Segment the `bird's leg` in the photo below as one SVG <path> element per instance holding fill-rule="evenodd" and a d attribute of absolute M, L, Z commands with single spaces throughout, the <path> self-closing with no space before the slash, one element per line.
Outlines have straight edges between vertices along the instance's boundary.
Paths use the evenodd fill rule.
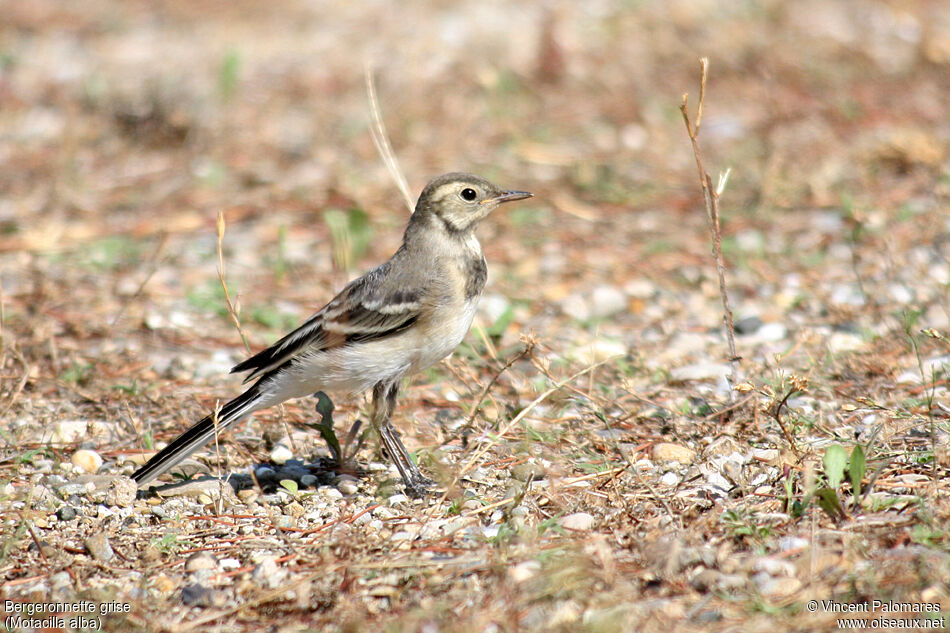
<path fill-rule="evenodd" d="M 395 406 L 398 384 L 394 382 L 390 384 L 378 383 L 373 390 L 374 409 L 372 421 L 388 454 L 393 461 L 403 480 L 408 492 L 413 496 L 418 497 L 424 496 L 427 489 L 434 486 L 435 482 L 421 474 L 402 443 L 397 432 L 391 423 L 391 416 Z"/>

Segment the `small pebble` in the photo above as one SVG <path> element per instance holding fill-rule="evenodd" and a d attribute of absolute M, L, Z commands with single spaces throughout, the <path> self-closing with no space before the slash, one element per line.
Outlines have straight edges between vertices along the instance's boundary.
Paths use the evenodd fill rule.
<path fill-rule="evenodd" d="M 730 373 L 731 369 L 729 365 L 717 363 L 699 363 L 673 368 L 670 372 L 670 376 L 677 381 L 698 381 L 718 379 L 722 379 Z"/>
<path fill-rule="evenodd" d="M 768 341 L 772 342 L 781 341 L 787 338 L 788 334 L 788 329 L 784 324 L 776 322 L 765 324 L 756 331 L 757 338 L 763 341 Z"/>
<path fill-rule="evenodd" d="M 276 444 L 270 452 L 270 459 L 275 463 L 279 465 L 283 465 L 289 460 L 293 458 L 293 452 L 288 447 L 283 444 Z"/>
<path fill-rule="evenodd" d="M 796 566 L 791 562 L 786 560 L 770 557 L 762 557 L 755 561 L 752 569 L 757 572 L 764 572 L 772 576 L 784 576 L 793 577 L 796 573 Z"/>
<path fill-rule="evenodd" d="M 284 506 L 283 509 L 284 514 L 292 517 L 297 518 L 304 515 L 306 511 L 300 503 L 296 501 L 292 501 Z"/>
<path fill-rule="evenodd" d="M 217 569 L 218 565 L 218 562 L 214 555 L 209 552 L 198 552 L 193 554 L 186 560 L 185 569 L 188 572 L 194 572 L 202 570 L 208 570 Z"/>
<path fill-rule="evenodd" d="M 271 479 L 276 476 L 276 472 L 274 469 L 267 466 L 262 466 L 255 469 L 255 474 L 258 479 Z"/>
<path fill-rule="evenodd" d="M 631 297 L 644 300 L 652 298 L 657 293 L 657 288 L 653 283 L 646 279 L 634 279 L 626 283 L 624 287 L 624 292 Z"/>
<path fill-rule="evenodd" d="M 560 305 L 562 312 L 569 317 L 579 321 L 585 321 L 589 319 L 591 315 L 591 309 L 582 295 L 574 293 L 561 300 Z"/>
<path fill-rule="evenodd" d="M 734 323 L 734 328 L 737 334 L 744 335 L 752 334 L 758 331 L 763 325 L 761 318 L 754 316 L 748 316 L 736 320 Z"/>
<path fill-rule="evenodd" d="M 561 527 L 568 530 L 583 531 L 591 530 L 595 523 L 595 517 L 589 513 L 583 512 L 578 512 L 561 517 L 557 522 Z"/>
<path fill-rule="evenodd" d="M 653 460 L 659 462 L 672 461 L 684 464 L 690 464 L 695 458 L 695 451 L 685 446 L 672 443 L 664 442 L 653 445 Z"/>
<path fill-rule="evenodd" d="M 300 476 L 300 484 L 307 487 L 312 487 L 318 482 L 318 478 L 312 474 L 308 474 Z"/>
<path fill-rule="evenodd" d="M 348 495 L 356 494 L 359 489 L 357 481 L 349 477 L 340 477 L 337 481 L 336 487 L 340 493 Z"/>
<path fill-rule="evenodd" d="M 182 588 L 181 595 L 182 602 L 185 606 L 208 607 L 223 607 L 227 602 L 227 595 L 225 592 L 193 583 Z"/>
<path fill-rule="evenodd" d="M 103 502 L 107 505 L 125 508 L 130 507 L 134 504 L 137 494 L 137 485 L 134 480 L 128 477 L 117 477 L 111 481 L 104 495 Z"/>
<path fill-rule="evenodd" d="M 767 598 L 776 599 L 782 599 L 787 598 L 798 592 L 802 586 L 802 582 L 794 577 L 780 577 L 774 578 L 764 572 L 761 572 L 753 576 L 753 582 L 761 595 Z"/>
<path fill-rule="evenodd" d="M 517 583 L 521 583 L 534 577 L 540 572 L 541 568 L 540 562 L 536 560 L 528 560 L 518 564 L 508 570 L 508 575 L 510 579 Z"/>
<path fill-rule="evenodd" d="M 237 496 L 242 503 L 247 504 L 255 503 L 259 497 L 259 493 L 256 489 L 251 488 L 247 489 L 244 489 L 237 492 Z"/>
<path fill-rule="evenodd" d="M 276 561 L 276 557 L 272 555 L 265 555 L 255 567 L 252 573 L 252 578 L 259 584 L 268 588 L 274 588 L 280 585 L 288 573 L 286 569 L 279 566 Z"/>
<path fill-rule="evenodd" d="M 343 493 L 338 489 L 334 487 L 327 486 L 319 488 L 325 498 L 329 500 L 337 500 L 343 498 Z"/>
<path fill-rule="evenodd" d="M 409 502 L 410 500 L 408 496 L 404 494 L 397 494 L 389 497 L 388 502 L 390 506 L 402 505 Z"/>
<path fill-rule="evenodd" d="M 605 285 L 601 285 L 594 288 L 591 297 L 591 304 L 590 315 L 595 318 L 603 318 L 615 315 L 625 310 L 627 305 L 626 297 L 621 290 L 613 286 Z"/>
<path fill-rule="evenodd" d="M 753 449 L 751 454 L 753 459 L 764 462 L 773 462 L 779 458 L 779 451 L 776 449 Z"/>
<path fill-rule="evenodd" d="M 175 582 L 168 576 L 164 574 L 158 574 L 152 582 L 152 587 L 161 594 L 170 594 L 175 588 Z"/>
<path fill-rule="evenodd" d="M 529 461 L 510 467 L 511 476 L 515 479 L 523 482 L 528 481 L 532 476 L 534 480 L 543 479 L 545 474 L 543 467 L 536 463 Z"/>
<path fill-rule="evenodd" d="M 96 560 L 102 562 L 108 562 L 114 558 L 115 554 L 108 539 L 104 533 L 99 532 L 86 539 L 84 543 L 85 548 L 90 555 Z"/>
<path fill-rule="evenodd" d="M 63 505 L 56 511 L 56 515 L 59 521 L 70 521 L 76 518 L 77 514 L 76 510 L 71 506 L 67 505 Z"/>
<path fill-rule="evenodd" d="M 671 472 L 667 472 L 662 475 L 660 479 L 661 483 L 665 485 L 670 487 L 675 486 L 680 482 L 681 478 L 675 473 Z"/>
<path fill-rule="evenodd" d="M 806 548 L 809 544 L 809 540 L 805 538 L 792 536 L 787 536 L 779 539 L 779 549 L 782 551 L 797 550 Z"/>
<path fill-rule="evenodd" d="M 72 454 L 71 462 L 74 466 L 83 472 L 88 473 L 96 473 L 103 464 L 103 459 L 98 453 L 92 450 L 85 449 L 81 449 Z"/>
<path fill-rule="evenodd" d="M 224 570 L 231 570 L 240 568 L 242 565 L 241 560 L 231 557 L 219 560 L 219 566 Z"/>
<path fill-rule="evenodd" d="M 63 499 L 73 496 L 84 496 L 88 494 L 89 490 L 85 483 L 71 482 L 57 488 L 57 491 Z"/>
<path fill-rule="evenodd" d="M 88 429 L 88 422 L 84 420 L 68 420 L 54 423 L 49 440 L 54 443 L 70 444 L 81 440 L 87 435 Z"/>

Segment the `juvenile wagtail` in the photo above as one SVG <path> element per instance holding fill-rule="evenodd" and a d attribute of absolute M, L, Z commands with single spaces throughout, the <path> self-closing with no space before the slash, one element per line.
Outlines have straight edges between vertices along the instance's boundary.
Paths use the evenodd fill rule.
<path fill-rule="evenodd" d="M 164 473 L 210 441 L 215 434 L 259 410 L 319 391 L 356 394 L 372 388 L 373 402 L 372 423 L 410 493 L 418 496 L 435 483 L 421 474 L 404 447 L 390 421 L 402 378 L 424 369 L 451 354 L 469 330 L 487 275 L 486 261 L 475 233 L 476 226 L 500 204 L 532 197 L 530 192 L 503 190 L 475 175 L 451 172 L 431 180 L 423 190 L 405 231 L 402 245 L 388 261 L 348 284 L 336 297 L 297 328 L 271 346 L 232 368 L 232 372 L 250 372 L 245 381 L 254 385 L 219 409 L 215 416 L 205 417 L 168 445 L 131 476 L 141 485 Z"/>

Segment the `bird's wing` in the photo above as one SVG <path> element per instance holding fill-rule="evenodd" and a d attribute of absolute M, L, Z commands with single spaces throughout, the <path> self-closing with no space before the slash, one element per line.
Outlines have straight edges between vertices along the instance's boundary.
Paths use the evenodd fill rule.
<path fill-rule="evenodd" d="M 302 352 L 324 351 L 341 346 L 379 339 L 399 332 L 411 326 L 418 319 L 423 306 L 421 289 L 398 287 L 386 283 L 388 270 L 385 264 L 351 283 L 323 308 L 301 325 L 271 346 L 232 368 L 231 373 L 252 371 L 244 382 L 253 380 L 285 363 Z"/>

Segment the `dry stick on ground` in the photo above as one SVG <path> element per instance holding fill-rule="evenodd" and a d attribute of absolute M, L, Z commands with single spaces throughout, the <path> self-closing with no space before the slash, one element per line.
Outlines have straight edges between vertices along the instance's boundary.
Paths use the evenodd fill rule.
<path fill-rule="evenodd" d="M 502 367 L 498 370 L 484 387 L 474 401 L 468 415 L 458 431 L 444 441 L 443 445 L 451 442 L 459 437 L 466 438 L 477 414 L 481 407 L 481 403 L 487 396 L 502 374 L 508 370 L 512 365 L 522 359 L 531 355 L 537 343 L 537 339 L 530 335 L 526 335 L 521 338 L 524 346 L 519 352 L 511 356 Z"/>
<path fill-rule="evenodd" d="M 725 277 L 725 266 L 722 254 L 721 235 L 719 218 L 718 199 L 728 179 L 728 169 L 721 178 L 718 186 L 714 187 L 710 175 L 704 170 L 698 139 L 701 123 L 708 67 L 708 57 L 700 59 L 701 71 L 701 85 L 695 125 L 691 123 L 688 112 L 687 101 L 688 94 L 684 94 L 682 98 L 681 111 L 692 146 L 702 188 L 713 245 L 713 252 L 716 263 L 720 292 L 724 313 L 724 322 L 729 347 L 731 368 L 730 383 L 730 402 L 736 398 L 735 387 L 738 383 L 740 358 L 736 352 L 733 314 L 730 306 Z"/>

